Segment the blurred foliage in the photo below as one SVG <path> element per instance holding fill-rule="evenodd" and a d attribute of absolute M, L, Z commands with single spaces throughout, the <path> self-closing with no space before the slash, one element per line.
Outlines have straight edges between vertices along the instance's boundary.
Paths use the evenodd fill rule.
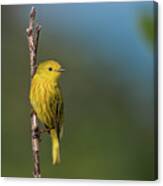
<path fill-rule="evenodd" d="M 151 46 L 154 42 L 154 18 L 150 16 L 146 15 L 143 15 L 140 19 L 140 27 L 145 39 L 150 43 Z"/>
<path fill-rule="evenodd" d="M 35 5 L 38 12 L 38 19 L 43 27 L 40 37 L 38 56 L 39 61 L 50 58 L 58 60 L 67 69 L 61 81 L 63 91 L 65 110 L 65 126 L 61 152 L 61 157 L 62 161 L 60 165 L 54 167 L 51 163 L 51 147 L 50 138 L 47 134 L 42 136 L 41 149 L 41 167 L 43 177 L 56 178 L 113 179 L 153 180 L 155 177 L 155 163 L 154 108 L 154 90 L 153 51 L 149 51 L 137 28 L 137 24 L 140 10 L 145 10 L 153 15 L 153 2 L 138 3 L 118 3 L 70 4 L 46 5 Z M 30 130 L 30 106 L 28 98 L 30 74 L 29 73 L 29 56 L 27 42 L 25 32 L 28 22 L 28 16 L 31 5 L 16 5 L 14 6 L 2 6 L 2 176 L 15 177 L 32 177 L 32 160 Z M 145 26 L 147 32 L 147 28 L 152 26 Z"/>

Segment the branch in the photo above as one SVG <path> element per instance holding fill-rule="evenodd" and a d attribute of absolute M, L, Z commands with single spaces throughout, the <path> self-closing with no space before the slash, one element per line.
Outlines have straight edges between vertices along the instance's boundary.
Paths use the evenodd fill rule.
<path fill-rule="evenodd" d="M 29 25 L 27 29 L 26 28 L 28 43 L 30 59 L 30 68 L 31 80 L 35 73 L 37 68 L 37 53 L 38 45 L 39 35 L 41 28 L 41 27 L 39 24 L 35 25 L 35 23 L 36 11 L 34 7 L 32 7 L 30 12 L 29 21 Z M 34 167 L 33 176 L 37 178 L 41 177 L 40 163 L 39 152 L 40 134 L 39 126 L 38 126 L 36 114 L 33 112 L 32 111 L 31 118 L 31 131 L 32 145 L 33 159 L 34 163 Z"/>

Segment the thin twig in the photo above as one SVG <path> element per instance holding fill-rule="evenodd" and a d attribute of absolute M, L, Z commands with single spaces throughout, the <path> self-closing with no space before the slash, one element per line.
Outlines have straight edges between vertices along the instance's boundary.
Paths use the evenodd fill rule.
<path fill-rule="evenodd" d="M 26 28 L 28 43 L 30 59 L 30 68 L 31 80 L 34 75 L 36 71 L 37 67 L 37 53 L 38 45 L 39 35 L 41 28 L 41 27 L 38 23 L 35 27 L 35 23 L 36 11 L 34 7 L 32 7 L 30 13 L 29 21 L 29 25 L 27 29 Z M 38 126 L 36 114 L 33 112 L 32 111 L 31 118 L 31 131 L 32 145 L 33 159 L 34 163 L 34 167 L 33 176 L 37 178 L 41 177 L 40 163 L 39 152 L 40 134 L 39 126 Z"/>

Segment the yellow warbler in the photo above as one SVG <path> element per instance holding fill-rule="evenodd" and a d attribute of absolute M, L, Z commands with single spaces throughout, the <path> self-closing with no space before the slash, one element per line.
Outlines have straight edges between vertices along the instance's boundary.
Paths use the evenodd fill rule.
<path fill-rule="evenodd" d="M 63 129 L 63 101 L 59 84 L 59 78 L 61 74 L 64 70 L 59 63 L 53 60 L 49 60 L 44 62 L 40 63 L 34 76 L 31 83 L 30 96 L 30 101 L 34 111 L 36 114 L 41 123 L 42 123 L 46 126 L 45 127 L 49 129 L 51 137 L 52 143 L 52 158 L 53 164 L 59 163 L 60 161 L 60 140 L 62 135 Z"/>

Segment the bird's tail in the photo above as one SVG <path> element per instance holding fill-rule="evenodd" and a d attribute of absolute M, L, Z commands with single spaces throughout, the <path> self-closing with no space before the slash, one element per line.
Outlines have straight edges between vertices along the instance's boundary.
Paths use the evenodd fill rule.
<path fill-rule="evenodd" d="M 51 129 L 50 132 L 52 143 L 52 161 L 54 165 L 59 163 L 60 161 L 60 146 L 57 134 L 55 130 L 56 129 Z"/>

